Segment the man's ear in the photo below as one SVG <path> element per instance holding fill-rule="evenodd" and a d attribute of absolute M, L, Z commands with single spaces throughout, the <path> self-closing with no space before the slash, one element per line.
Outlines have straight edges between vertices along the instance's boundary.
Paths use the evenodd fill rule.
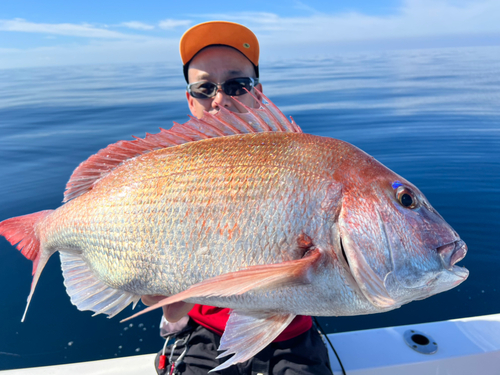
<path fill-rule="evenodd" d="M 194 99 L 186 90 L 186 97 L 191 114 L 196 117 L 194 105 Z"/>

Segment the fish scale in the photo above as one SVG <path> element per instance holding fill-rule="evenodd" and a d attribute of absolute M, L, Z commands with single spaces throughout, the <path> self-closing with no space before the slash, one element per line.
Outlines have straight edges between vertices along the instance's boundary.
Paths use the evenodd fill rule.
<path fill-rule="evenodd" d="M 180 150 L 167 149 L 149 153 L 136 162 L 141 166 L 141 173 L 130 173 L 132 160 L 114 171 L 113 177 L 88 193 L 85 198 L 62 207 L 60 215 L 70 217 L 74 215 L 79 218 L 62 229 L 57 218 L 47 222 L 45 230 L 52 233 L 66 232 L 54 241 L 48 239 L 47 246 L 57 248 L 78 246 L 89 260 L 91 267 L 105 278 L 109 269 L 131 269 L 136 262 L 159 255 L 165 258 L 155 266 L 163 269 L 162 278 L 155 280 L 155 285 L 140 283 L 142 290 L 128 290 L 140 293 L 153 290 L 157 294 L 169 295 L 177 293 L 189 285 L 218 274 L 253 265 L 289 260 L 286 251 L 294 251 L 290 238 L 299 234 L 304 228 L 312 213 L 303 209 L 312 205 L 306 201 L 292 201 L 294 190 L 308 185 L 310 179 L 319 174 L 316 170 L 292 169 L 288 167 L 292 161 L 288 146 L 282 146 L 283 153 L 275 151 L 274 166 L 258 165 L 269 153 L 269 145 L 288 141 L 280 133 L 237 137 L 236 147 L 227 139 L 219 138 L 176 147 Z M 185 270 L 182 265 L 195 264 L 188 257 L 206 242 L 212 245 L 211 270 L 175 285 L 171 281 L 180 272 L 192 272 L 189 266 Z M 227 229 L 235 226 L 244 228 L 246 238 L 253 233 L 261 233 L 253 239 L 241 238 L 241 230 L 237 230 L 230 236 Z M 148 211 L 151 207 L 158 213 L 159 223 L 147 223 Z M 192 155 L 200 155 L 211 170 L 200 178 L 200 158 Z M 300 217 L 286 233 L 281 233 L 291 217 Z M 121 287 L 118 273 L 114 273 L 115 279 L 107 281 L 115 288 Z M 256 163 L 249 165 L 245 157 L 250 149 Z M 314 145 L 306 140 L 301 148 L 304 154 Z M 156 228 L 162 228 L 162 233 L 154 237 L 147 235 Z M 164 239 L 171 246 L 157 247 L 158 238 Z M 197 240 L 204 231 L 211 233 L 200 244 Z M 78 221 L 86 223 L 83 228 L 72 232 Z M 114 223 L 115 217 L 121 217 L 126 224 Z M 85 219 L 72 213 L 86 212 Z M 134 278 L 142 279 L 140 272 L 136 270 Z M 117 251 L 132 246 L 134 251 Z M 127 191 L 134 185 L 134 189 L 123 195 L 119 191 Z M 230 213 L 239 212 L 245 213 L 236 217 Z M 68 236 L 75 240 L 69 243 L 65 240 Z M 284 200 L 288 201 L 288 208 L 283 206 Z M 237 195 L 241 195 L 245 198 L 240 202 Z M 169 218 L 161 224 L 161 218 Z M 280 232 L 280 239 L 274 237 Z"/>

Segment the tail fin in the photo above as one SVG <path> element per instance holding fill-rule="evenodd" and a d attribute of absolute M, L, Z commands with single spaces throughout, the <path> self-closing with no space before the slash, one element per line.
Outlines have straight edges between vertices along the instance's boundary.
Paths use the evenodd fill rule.
<path fill-rule="evenodd" d="M 12 245 L 17 247 L 25 257 L 33 262 L 33 279 L 30 294 L 29 293 L 27 304 L 22 320 L 23 321 L 40 275 L 47 261 L 51 254 L 44 254 L 40 249 L 40 242 L 36 230 L 36 224 L 48 215 L 54 210 L 46 210 L 27 215 L 11 218 L 4 221 L 0 222 L 0 235 L 3 235 Z"/>

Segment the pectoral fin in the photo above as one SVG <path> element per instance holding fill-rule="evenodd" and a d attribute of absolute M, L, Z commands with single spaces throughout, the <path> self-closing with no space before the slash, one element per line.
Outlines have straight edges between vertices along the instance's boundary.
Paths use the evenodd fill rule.
<path fill-rule="evenodd" d="M 295 316 L 294 314 L 280 314 L 262 311 L 253 312 L 233 310 L 231 313 L 221 340 L 219 351 L 225 351 L 216 358 L 221 358 L 233 354 L 235 355 L 222 364 L 210 371 L 219 371 L 237 363 L 243 362 L 253 357 L 275 339 L 291 322 Z"/>
<path fill-rule="evenodd" d="M 198 297 L 224 297 L 243 294 L 254 289 L 274 289 L 285 286 L 302 285 L 309 284 L 312 278 L 314 269 L 320 264 L 323 257 L 323 252 L 319 249 L 311 249 L 305 256 L 300 259 L 275 264 L 254 266 L 239 271 L 223 274 L 203 281 L 193 285 L 188 289 L 182 292 L 164 299 L 157 303 L 126 319 L 122 320 L 122 322 L 133 318 L 160 307 L 181 301 Z"/>

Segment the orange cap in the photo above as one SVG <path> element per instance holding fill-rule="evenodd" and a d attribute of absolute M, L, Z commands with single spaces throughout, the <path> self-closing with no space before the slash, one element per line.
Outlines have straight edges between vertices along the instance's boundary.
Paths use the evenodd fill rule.
<path fill-rule="evenodd" d="M 208 46 L 213 45 L 225 45 L 235 48 L 251 61 L 256 69 L 257 77 L 258 75 L 259 47 L 257 38 L 251 30 L 242 25 L 236 23 L 224 21 L 211 21 L 196 25 L 185 32 L 180 41 L 180 53 L 184 68 L 184 73 L 187 81 L 187 66 L 192 59 L 199 51 Z"/>

